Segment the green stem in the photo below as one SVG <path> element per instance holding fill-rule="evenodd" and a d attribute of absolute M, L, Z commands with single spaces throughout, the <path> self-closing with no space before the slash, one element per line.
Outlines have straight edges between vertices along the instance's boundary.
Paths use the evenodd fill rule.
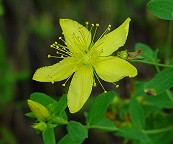
<path fill-rule="evenodd" d="M 133 62 L 137 62 L 147 64 L 156 66 L 165 67 L 173 68 L 173 65 L 170 65 L 157 63 L 147 61 L 139 60 L 130 60 Z"/>
<path fill-rule="evenodd" d="M 113 128 L 101 126 L 87 126 L 88 129 L 100 129 L 110 131 L 117 131 L 119 129 L 116 127 L 111 127 Z"/>
<path fill-rule="evenodd" d="M 169 126 L 164 128 L 159 129 L 147 130 L 142 131 L 146 134 L 155 134 L 164 132 L 173 130 L 173 126 Z"/>

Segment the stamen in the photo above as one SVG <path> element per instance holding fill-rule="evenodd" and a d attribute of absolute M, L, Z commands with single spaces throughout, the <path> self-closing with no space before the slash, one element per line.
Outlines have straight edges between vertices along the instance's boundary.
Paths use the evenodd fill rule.
<path fill-rule="evenodd" d="M 65 82 L 65 83 L 62 84 L 62 86 L 65 86 L 68 81 L 72 76 L 73 75 L 70 75 Z"/>
<path fill-rule="evenodd" d="M 86 26 L 87 30 L 88 28 L 88 26 L 89 22 L 85 22 Z"/>
<path fill-rule="evenodd" d="M 95 42 L 94 41 L 95 36 L 97 31 L 97 29 L 99 25 L 97 22 L 96 26 L 93 36 L 91 43 Z"/>
<path fill-rule="evenodd" d="M 49 54 L 48 57 L 49 58 L 61 58 L 63 57 L 53 56 Z"/>
<path fill-rule="evenodd" d="M 111 82 L 111 80 L 105 75 L 104 75 L 110 82 L 111 83 L 117 88 L 119 87 L 119 85 L 113 82 Z"/>
<path fill-rule="evenodd" d="M 60 40 L 65 43 L 66 43 L 65 40 L 62 39 L 62 37 L 59 37 L 59 41 Z"/>
<path fill-rule="evenodd" d="M 93 83 L 93 87 L 96 87 L 97 85 L 95 81 L 95 77 Z"/>
<path fill-rule="evenodd" d="M 105 94 L 107 92 L 99 79 L 99 78 L 96 72 L 94 70 L 94 73 L 99 83 L 104 91 Z"/>
<path fill-rule="evenodd" d="M 119 85 L 113 82 L 110 82 L 117 88 L 119 88 Z"/>
<path fill-rule="evenodd" d="M 66 57 L 70 56 L 69 55 L 65 53 L 65 54 L 61 52 L 57 51 L 56 53 L 61 55 L 61 59 L 62 57 L 62 55 Z"/>
<path fill-rule="evenodd" d="M 58 51 L 56 53 L 62 56 L 63 55 L 65 57 L 71 56 L 71 54 L 67 47 L 57 43 L 58 42 L 54 42 L 51 46 L 50 44 L 50 47 L 55 49 Z M 61 39 L 61 37 L 58 38 Z M 50 58 L 50 56 L 47 57 Z M 62 57 L 61 56 L 61 58 L 62 58 Z"/>
<path fill-rule="evenodd" d="M 116 88 L 119 88 L 119 85 L 116 85 Z"/>
<path fill-rule="evenodd" d="M 110 31 L 111 25 L 108 25 L 108 27 L 106 29 L 99 38 L 98 41 L 100 39 Z"/>

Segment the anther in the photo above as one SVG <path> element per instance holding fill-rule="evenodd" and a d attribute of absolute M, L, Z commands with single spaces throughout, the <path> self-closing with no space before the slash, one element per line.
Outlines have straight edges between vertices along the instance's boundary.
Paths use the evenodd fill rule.
<path fill-rule="evenodd" d="M 53 84 L 54 84 L 54 81 L 50 82 Z"/>
<path fill-rule="evenodd" d="M 99 25 L 97 22 L 96 26 L 98 27 Z"/>
<path fill-rule="evenodd" d="M 88 26 L 89 22 L 85 22 L 86 26 L 87 30 L 88 28 Z"/>
<path fill-rule="evenodd" d="M 98 86 L 97 85 L 94 81 L 93 86 L 94 87 Z"/>
<path fill-rule="evenodd" d="M 49 58 L 52 56 L 49 54 L 48 57 Z"/>
<path fill-rule="evenodd" d="M 116 88 L 119 88 L 119 85 L 116 85 Z"/>
<path fill-rule="evenodd" d="M 64 84 L 61 85 L 64 86 L 65 86 L 65 82 Z"/>

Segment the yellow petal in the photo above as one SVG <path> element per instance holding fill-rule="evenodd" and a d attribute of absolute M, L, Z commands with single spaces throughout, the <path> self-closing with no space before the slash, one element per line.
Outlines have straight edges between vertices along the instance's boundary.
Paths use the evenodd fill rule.
<path fill-rule="evenodd" d="M 37 69 L 33 77 L 33 81 L 34 80 L 42 82 L 52 82 L 52 83 L 54 82 L 63 80 L 67 78 L 75 72 L 78 66 L 77 63 L 78 63 L 77 60 L 72 57 L 66 57 L 68 58 L 64 58 L 62 61 L 51 66 L 47 66 Z"/>
<path fill-rule="evenodd" d="M 136 76 L 137 75 L 137 71 L 135 67 L 128 62 L 124 60 L 117 57 L 110 56 L 108 57 L 99 57 L 97 61 L 95 62 L 94 66 L 95 70 L 99 77 L 105 81 L 110 82 L 114 82 L 118 81 L 123 78 L 127 76 L 132 77 Z"/>
<path fill-rule="evenodd" d="M 69 19 L 60 19 L 60 25 L 62 29 L 65 39 L 66 43 L 68 47 L 71 52 L 78 53 L 86 51 L 88 51 L 88 48 L 90 44 L 91 40 L 91 33 L 86 29 L 87 28 L 83 26 L 77 22 Z"/>
<path fill-rule="evenodd" d="M 71 113 L 74 113 L 79 111 L 87 100 L 92 90 L 93 80 L 93 68 L 90 66 L 85 65 L 80 68 L 80 69 L 76 71 L 72 79 L 69 89 L 67 97 L 68 99 L 68 106 Z"/>
<path fill-rule="evenodd" d="M 102 56 L 106 56 L 110 55 L 120 47 L 124 45 L 126 41 L 129 29 L 129 23 L 131 19 L 129 18 L 127 18 L 123 24 L 118 27 L 118 28 L 107 34 L 102 37 L 104 38 L 102 38 L 95 43 L 92 49 L 93 50 L 99 52 L 100 52 L 101 57 Z"/>

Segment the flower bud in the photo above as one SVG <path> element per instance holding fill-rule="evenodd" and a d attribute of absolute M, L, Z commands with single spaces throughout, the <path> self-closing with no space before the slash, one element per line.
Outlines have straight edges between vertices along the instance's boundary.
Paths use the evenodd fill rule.
<path fill-rule="evenodd" d="M 37 134 L 38 133 L 45 131 L 47 128 L 47 124 L 46 123 L 42 121 L 43 122 L 35 123 L 31 126 L 33 127 L 31 128 L 34 128 Z"/>
<path fill-rule="evenodd" d="M 31 100 L 26 101 L 28 102 L 28 105 L 30 109 L 37 118 L 42 120 L 45 121 L 46 121 L 50 118 L 50 114 L 46 107 L 45 107 L 39 103 Z"/>
<path fill-rule="evenodd" d="M 117 53 L 117 56 L 121 58 L 121 59 L 125 59 L 125 61 L 128 57 L 128 53 L 127 50 L 123 50 L 125 51 L 121 51 Z"/>

